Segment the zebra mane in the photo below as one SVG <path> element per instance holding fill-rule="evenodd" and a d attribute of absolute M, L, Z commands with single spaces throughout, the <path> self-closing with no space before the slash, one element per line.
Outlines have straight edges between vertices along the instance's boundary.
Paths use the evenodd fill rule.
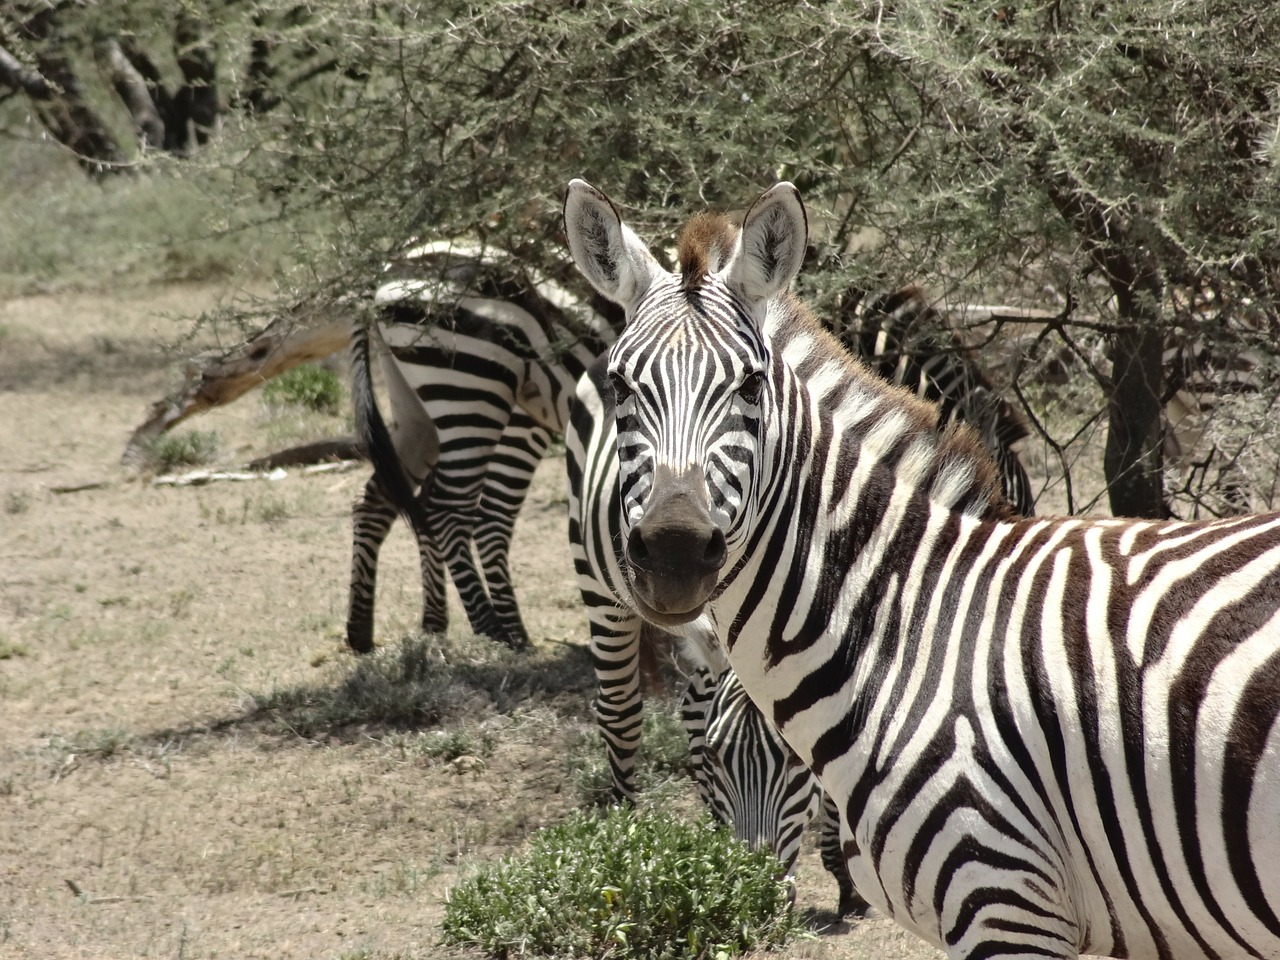
<path fill-rule="evenodd" d="M 705 212 L 695 215 L 682 230 L 677 243 L 677 258 L 680 269 L 682 289 L 689 290 L 698 287 L 707 275 L 719 271 L 727 262 L 735 249 L 739 231 L 728 218 L 722 215 Z"/>
<path fill-rule="evenodd" d="M 782 350 L 800 338 L 808 341 L 804 359 L 792 365 L 802 380 L 828 379 L 833 373 L 852 382 L 855 387 L 842 391 L 843 400 L 834 412 L 837 417 L 850 412 L 862 423 L 857 432 L 864 435 L 877 419 L 898 415 L 905 419 L 905 430 L 892 449 L 877 452 L 896 473 L 902 468 L 929 477 L 928 489 L 966 514 L 994 520 L 1015 520 L 1020 517 L 1001 491 L 998 467 L 973 426 L 957 421 L 940 428 L 938 405 L 883 379 L 851 352 L 795 295 L 788 293 L 775 299 L 772 309 L 783 311 L 785 322 L 775 325 L 783 339 Z M 954 486 L 957 477 L 966 478 L 960 494 Z M 869 403 L 876 412 L 865 414 Z"/>
<path fill-rule="evenodd" d="M 892 380 L 894 366 L 904 362 L 920 370 L 922 357 L 945 358 L 948 369 L 965 382 L 963 418 L 969 420 L 984 437 L 1009 445 L 1030 435 L 1030 426 L 1020 411 L 999 394 L 987 373 L 975 359 L 973 350 L 954 333 L 944 339 L 936 333 L 942 326 L 941 315 L 918 286 L 910 285 L 865 302 L 861 293 L 846 293 L 845 299 L 853 309 L 845 308 L 837 319 L 838 336 L 849 348 L 862 357 L 873 358 L 883 376 Z M 941 402 L 936 385 L 926 389 L 930 400 Z M 888 340 L 884 352 L 874 349 L 879 335 Z"/>
<path fill-rule="evenodd" d="M 794 294 L 787 292 L 775 298 L 770 309 L 782 311 L 787 322 L 777 325 L 785 344 L 808 338 L 807 359 L 795 369 L 803 377 L 833 372 L 831 365 L 839 365 L 839 376 L 852 379 L 859 388 L 845 392 L 846 403 L 865 403 L 870 395 L 884 416 L 899 414 L 907 418 L 910 439 L 924 442 L 897 444 L 897 451 L 911 450 L 916 460 L 902 465 L 914 471 L 923 470 L 933 477 L 930 489 L 946 499 L 955 501 L 954 478 L 961 476 L 967 479 L 957 505 L 963 512 L 993 519 L 1016 519 L 1019 515 L 1001 491 L 998 468 L 974 428 L 965 423 L 952 423 L 940 429 L 938 406 L 901 387 L 893 386 L 867 367 Z M 706 212 L 695 215 L 680 233 L 676 248 L 683 290 L 699 287 L 706 276 L 721 269 L 733 254 L 740 230 L 726 216 Z M 917 289 L 907 288 L 905 300 L 917 300 L 922 309 L 930 309 Z M 899 451 L 894 466 L 896 470 L 905 455 Z M 924 463 L 920 459 L 921 450 L 929 451 Z"/>

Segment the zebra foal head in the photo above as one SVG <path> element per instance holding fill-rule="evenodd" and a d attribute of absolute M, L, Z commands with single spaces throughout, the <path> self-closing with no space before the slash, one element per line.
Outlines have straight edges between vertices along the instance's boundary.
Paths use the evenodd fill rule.
<path fill-rule="evenodd" d="M 720 218 L 696 218 L 682 235 L 678 248 L 679 272 L 667 272 L 623 221 L 614 203 L 584 180 L 569 184 L 564 211 L 566 233 L 576 266 L 602 295 L 625 308 L 626 327 L 608 356 L 608 376 L 615 400 L 626 568 L 637 609 L 646 619 L 668 627 L 698 619 L 751 530 L 761 422 L 774 399 L 770 386 L 771 358 L 762 332 L 766 317 L 801 267 L 807 239 L 807 219 L 795 187 L 780 182 L 752 204 L 739 231 Z"/>
<path fill-rule="evenodd" d="M 706 800 L 713 817 L 733 830 L 736 837 L 754 848 L 767 847 L 779 858 L 787 875 L 793 871 L 804 829 L 817 812 L 822 792 L 817 780 L 750 700 L 735 673 L 728 669 L 706 683 L 715 690 L 706 708 L 703 755 Z"/>

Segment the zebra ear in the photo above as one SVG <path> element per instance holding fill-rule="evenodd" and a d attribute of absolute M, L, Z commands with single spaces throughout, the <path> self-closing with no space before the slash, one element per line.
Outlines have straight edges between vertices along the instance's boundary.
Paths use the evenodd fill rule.
<path fill-rule="evenodd" d="M 749 303 L 755 305 L 786 289 L 800 270 L 805 254 L 807 242 L 807 217 L 798 191 L 792 183 L 783 181 L 777 184 L 761 195 L 747 211 L 732 258 L 725 269 L 725 282 Z"/>
<path fill-rule="evenodd" d="M 642 242 L 622 221 L 618 210 L 606 195 L 580 178 L 569 183 L 564 206 L 564 223 L 571 254 L 579 270 L 601 295 L 629 310 L 641 299 L 656 272 L 662 269 Z"/>

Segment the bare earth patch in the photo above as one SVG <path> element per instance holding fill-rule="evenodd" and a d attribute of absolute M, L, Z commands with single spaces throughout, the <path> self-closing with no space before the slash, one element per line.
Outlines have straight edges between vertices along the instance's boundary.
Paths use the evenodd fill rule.
<path fill-rule="evenodd" d="M 592 731 L 586 635 L 565 541 L 563 458 L 547 460 L 517 530 L 514 576 L 537 649 L 520 660 L 468 637 L 455 601 L 451 642 L 461 679 L 447 691 L 443 727 L 404 715 L 335 716 L 316 707 L 340 700 L 359 666 L 343 645 L 351 503 L 366 478 L 366 469 L 187 488 L 155 487 L 116 465 L 125 441 L 152 401 L 175 383 L 178 359 L 159 349 L 220 293 L 210 287 L 170 287 L 18 298 L 0 305 L 0 956 L 19 958 L 229 957 L 314 958 L 475 957 L 438 944 L 444 892 L 462 870 L 518 849 L 531 831 L 556 822 L 581 801 L 567 758 Z M 815 940 L 794 944 L 782 957 L 937 957 L 883 918 L 831 927 L 835 891 L 810 844 L 801 861 L 798 908 L 814 916 Z M 268 410 L 253 395 L 188 425 L 218 435 L 221 465 L 234 466 L 292 443 L 343 432 L 344 425 Z M 390 659 L 420 612 L 416 560 L 407 534 L 398 528 L 384 548 L 376 630 Z M 430 737 L 448 735 L 465 751 L 440 749 Z"/>

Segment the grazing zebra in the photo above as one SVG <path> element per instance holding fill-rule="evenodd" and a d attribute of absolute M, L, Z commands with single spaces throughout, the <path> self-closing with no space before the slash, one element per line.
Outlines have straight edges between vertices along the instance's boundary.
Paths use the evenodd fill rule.
<path fill-rule="evenodd" d="M 682 721 L 689 736 L 694 775 L 700 797 L 715 819 L 732 829 L 736 837 L 754 848 L 767 847 L 776 854 L 789 877 L 798 857 L 803 831 L 815 815 L 820 815 L 820 858 L 839 886 L 838 916 L 863 915 L 868 905 L 855 891 L 840 849 L 838 812 L 813 776 L 747 696 L 732 669 L 699 666 L 692 672 L 681 703 Z"/>
<path fill-rule="evenodd" d="M 376 470 L 353 508 L 353 556 L 347 636 L 350 647 L 364 653 L 373 646 L 373 604 L 377 554 L 398 511 L 414 516 L 424 591 L 422 630 L 436 633 L 446 627 L 444 568 L 449 569 L 474 632 L 490 635 L 520 649 L 529 642 L 510 580 L 508 557 L 514 522 L 552 433 L 562 432 L 577 376 L 614 337 L 605 319 L 550 283 L 524 281 L 511 261 L 471 247 L 442 242 L 415 249 L 400 266 L 409 276 L 386 283 L 376 292 L 380 330 L 397 368 L 439 433 L 439 455 L 429 482 L 415 495 L 411 488 L 423 478 L 408 478 L 381 446 L 381 458 L 372 457 L 376 443 L 366 439 Z M 367 385 L 352 392 L 368 400 L 357 408 L 357 429 L 368 438 L 377 412 L 370 388 L 366 331 L 359 330 L 353 374 Z M 476 567 L 472 547 L 480 556 L 483 577 Z"/>
<path fill-rule="evenodd" d="M 822 783 L 840 810 L 842 849 L 856 889 L 882 912 L 956 959 L 1099 955 L 1139 958 L 1280 957 L 1280 514 L 1186 523 L 1104 519 L 1020 519 L 998 493 L 995 467 L 968 429 L 936 430 L 937 412 L 870 374 L 848 356 L 787 291 L 803 260 L 808 224 L 796 189 L 780 183 L 754 202 L 732 244 L 703 225 L 681 238 L 679 275 L 662 269 L 600 191 L 574 180 L 563 211 L 574 262 L 597 289 L 626 308 L 627 325 L 609 354 L 623 507 L 626 583 L 637 609 L 660 627 L 714 633 L 743 685 Z"/>

